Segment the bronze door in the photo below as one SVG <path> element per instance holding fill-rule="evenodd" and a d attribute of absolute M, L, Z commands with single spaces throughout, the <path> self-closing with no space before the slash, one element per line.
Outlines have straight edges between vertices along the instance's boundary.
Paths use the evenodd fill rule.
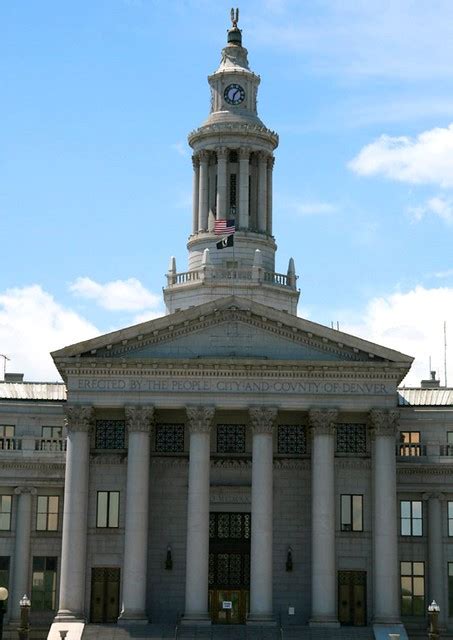
<path fill-rule="evenodd" d="M 91 584 L 91 609 L 90 620 L 94 623 L 111 623 L 117 621 L 119 614 L 120 568 L 97 567 L 92 569 Z"/>
<path fill-rule="evenodd" d="M 360 571 L 340 571 L 338 574 L 338 614 L 340 623 L 345 625 L 360 626 L 366 625 L 366 572 Z"/>
<path fill-rule="evenodd" d="M 245 623 L 248 606 L 248 600 L 249 592 L 246 590 L 231 589 L 233 590 L 219 590 L 210 590 L 210 609 L 213 622 L 220 624 L 241 624 Z"/>

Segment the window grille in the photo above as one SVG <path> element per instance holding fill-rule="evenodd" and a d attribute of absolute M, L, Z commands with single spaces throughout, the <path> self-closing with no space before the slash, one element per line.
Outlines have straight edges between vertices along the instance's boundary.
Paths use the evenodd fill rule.
<path fill-rule="evenodd" d="M 305 426 L 297 425 L 280 425 L 278 428 L 278 453 L 292 455 L 303 454 L 307 454 L 307 447 L 306 430 Z"/>
<path fill-rule="evenodd" d="M 360 454 L 366 453 L 367 449 L 366 430 L 366 424 L 348 423 L 341 423 L 336 425 L 336 447 L 337 453 Z"/>
<path fill-rule="evenodd" d="M 236 453 L 245 453 L 245 425 L 233 425 L 223 424 L 217 426 L 217 453 L 224 453 L 233 454 Z"/>
<path fill-rule="evenodd" d="M 122 420 L 96 420 L 95 443 L 95 449 L 125 449 L 125 422 Z"/>
<path fill-rule="evenodd" d="M 251 513 L 219 512 L 210 512 L 209 529 L 209 535 L 211 540 L 250 540 L 251 534 Z"/>
<path fill-rule="evenodd" d="M 155 428 L 155 451 L 161 453 L 180 453 L 184 451 L 184 424 L 158 424 Z"/>

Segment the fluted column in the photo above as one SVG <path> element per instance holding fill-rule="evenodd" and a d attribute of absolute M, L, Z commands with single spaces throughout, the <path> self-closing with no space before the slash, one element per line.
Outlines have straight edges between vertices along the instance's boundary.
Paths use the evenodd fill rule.
<path fill-rule="evenodd" d="M 200 165 L 199 158 L 195 155 L 192 156 L 193 170 L 193 207 L 192 230 L 193 234 L 197 233 L 199 227 L 198 223 L 199 217 L 198 211 L 199 207 L 199 201 Z"/>
<path fill-rule="evenodd" d="M 439 618 L 440 625 L 444 628 L 446 619 L 446 611 L 447 603 L 445 599 L 443 586 L 446 567 L 443 560 L 442 525 L 442 506 L 443 494 L 437 493 L 423 495 L 427 503 L 427 510 L 428 558 L 428 593 L 427 604 L 435 600 L 440 607 Z"/>
<path fill-rule="evenodd" d="M 206 231 L 208 227 L 208 215 L 209 193 L 208 187 L 209 183 L 208 179 L 209 163 L 209 152 L 204 150 L 198 154 L 199 160 L 199 188 L 198 193 L 199 197 L 198 216 L 198 230 Z"/>
<path fill-rule="evenodd" d="M 11 612 L 11 620 L 16 621 L 20 619 L 20 607 L 19 602 L 21 597 L 25 594 L 30 595 L 30 588 L 31 584 L 30 579 L 30 549 L 32 509 L 32 495 L 36 495 L 36 489 L 29 487 L 17 487 L 14 492 L 17 503 L 13 575 L 13 586 L 12 593 L 9 598 L 9 605 Z"/>
<path fill-rule="evenodd" d="M 335 539 L 335 421 L 337 417 L 337 411 L 332 409 L 314 409 L 309 412 L 310 427 L 312 431 L 311 477 L 312 483 L 311 491 L 312 495 L 311 511 L 312 525 L 312 610 L 310 625 L 315 626 L 338 626 Z"/>
<path fill-rule="evenodd" d="M 239 168 L 240 172 L 239 181 L 239 227 L 246 230 L 249 226 L 249 190 L 250 160 L 250 149 L 242 147 L 239 151 Z"/>
<path fill-rule="evenodd" d="M 273 169 L 275 161 L 274 157 L 269 157 L 267 165 L 267 232 L 272 236 L 273 220 Z"/>
<path fill-rule="evenodd" d="M 251 541 L 250 594 L 250 611 L 248 622 L 257 623 L 273 621 L 273 602 L 272 598 L 273 582 L 273 482 L 273 431 L 278 409 L 257 407 L 249 410 L 253 434 L 252 456 Z"/>
<path fill-rule="evenodd" d="M 396 464 L 395 445 L 398 417 L 398 410 L 391 410 L 373 409 L 370 414 L 374 442 L 373 451 L 373 498 L 374 512 L 373 516 L 374 584 L 374 622 L 378 624 L 398 622 L 400 618 L 399 589 L 399 573 L 397 539 L 398 533 L 396 478 Z"/>
<path fill-rule="evenodd" d="M 72 621 L 84 619 L 86 556 L 89 462 L 89 437 L 93 414 L 92 407 L 75 405 L 65 407 L 65 415 L 67 430 L 67 444 L 63 520 L 59 610 L 56 617 L 56 621 Z"/>
<path fill-rule="evenodd" d="M 187 407 L 187 413 L 190 436 L 187 527 L 185 608 L 183 622 L 187 624 L 211 623 L 208 611 L 209 522 L 210 453 L 210 431 L 215 411 L 214 407 Z"/>
<path fill-rule="evenodd" d="M 259 152 L 258 157 L 258 230 L 261 232 L 266 232 L 267 224 L 267 165 L 268 155 L 264 152 Z"/>
<path fill-rule="evenodd" d="M 150 428 L 154 410 L 152 406 L 138 407 L 125 407 L 126 422 L 128 431 L 128 449 L 125 532 L 122 601 L 121 621 L 134 621 L 141 620 L 146 621 L 147 566 L 149 503 Z"/>
<path fill-rule="evenodd" d="M 217 150 L 217 198 L 216 219 L 224 219 L 228 218 L 227 213 L 227 171 L 228 149 L 224 147 L 218 147 Z"/>

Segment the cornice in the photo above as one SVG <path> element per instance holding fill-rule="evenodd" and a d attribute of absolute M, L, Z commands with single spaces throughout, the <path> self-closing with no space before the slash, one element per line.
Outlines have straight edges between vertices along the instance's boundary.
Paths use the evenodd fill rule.
<path fill-rule="evenodd" d="M 62 472 L 64 477 L 65 466 L 66 466 L 65 462 L 59 463 L 54 462 L 50 463 L 46 462 L 20 461 L 19 460 L 15 461 L 3 461 L 2 459 L 1 464 L 2 471 L 9 469 L 20 470 L 37 470 L 49 473 L 51 471 Z"/>
<path fill-rule="evenodd" d="M 203 125 L 189 133 L 188 138 L 188 142 L 191 147 L 194 144 L 199 140 L 212 136 L 217 136 L 223 134 L 230 134 L 244 136 L 250 139 L 251 136 L 262 139 L 272 144 L 276 148 L 279 142 L 279 137 L 277 133 L 260 124 L 236 122 L 229 122 L 225 123 L 216 123 Z"/>

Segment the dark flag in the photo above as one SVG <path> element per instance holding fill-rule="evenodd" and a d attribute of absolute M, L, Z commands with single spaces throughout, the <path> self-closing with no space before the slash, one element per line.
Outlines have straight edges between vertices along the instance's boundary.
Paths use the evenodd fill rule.
<path fill-rule="evenodd" d="M 223 249 L 228 247 L 232 247 L 234 244 L 234 235 L 229 235 L 225 237 L 220 241 L 216 243 L 217 250 L 218 249 Z"/>

